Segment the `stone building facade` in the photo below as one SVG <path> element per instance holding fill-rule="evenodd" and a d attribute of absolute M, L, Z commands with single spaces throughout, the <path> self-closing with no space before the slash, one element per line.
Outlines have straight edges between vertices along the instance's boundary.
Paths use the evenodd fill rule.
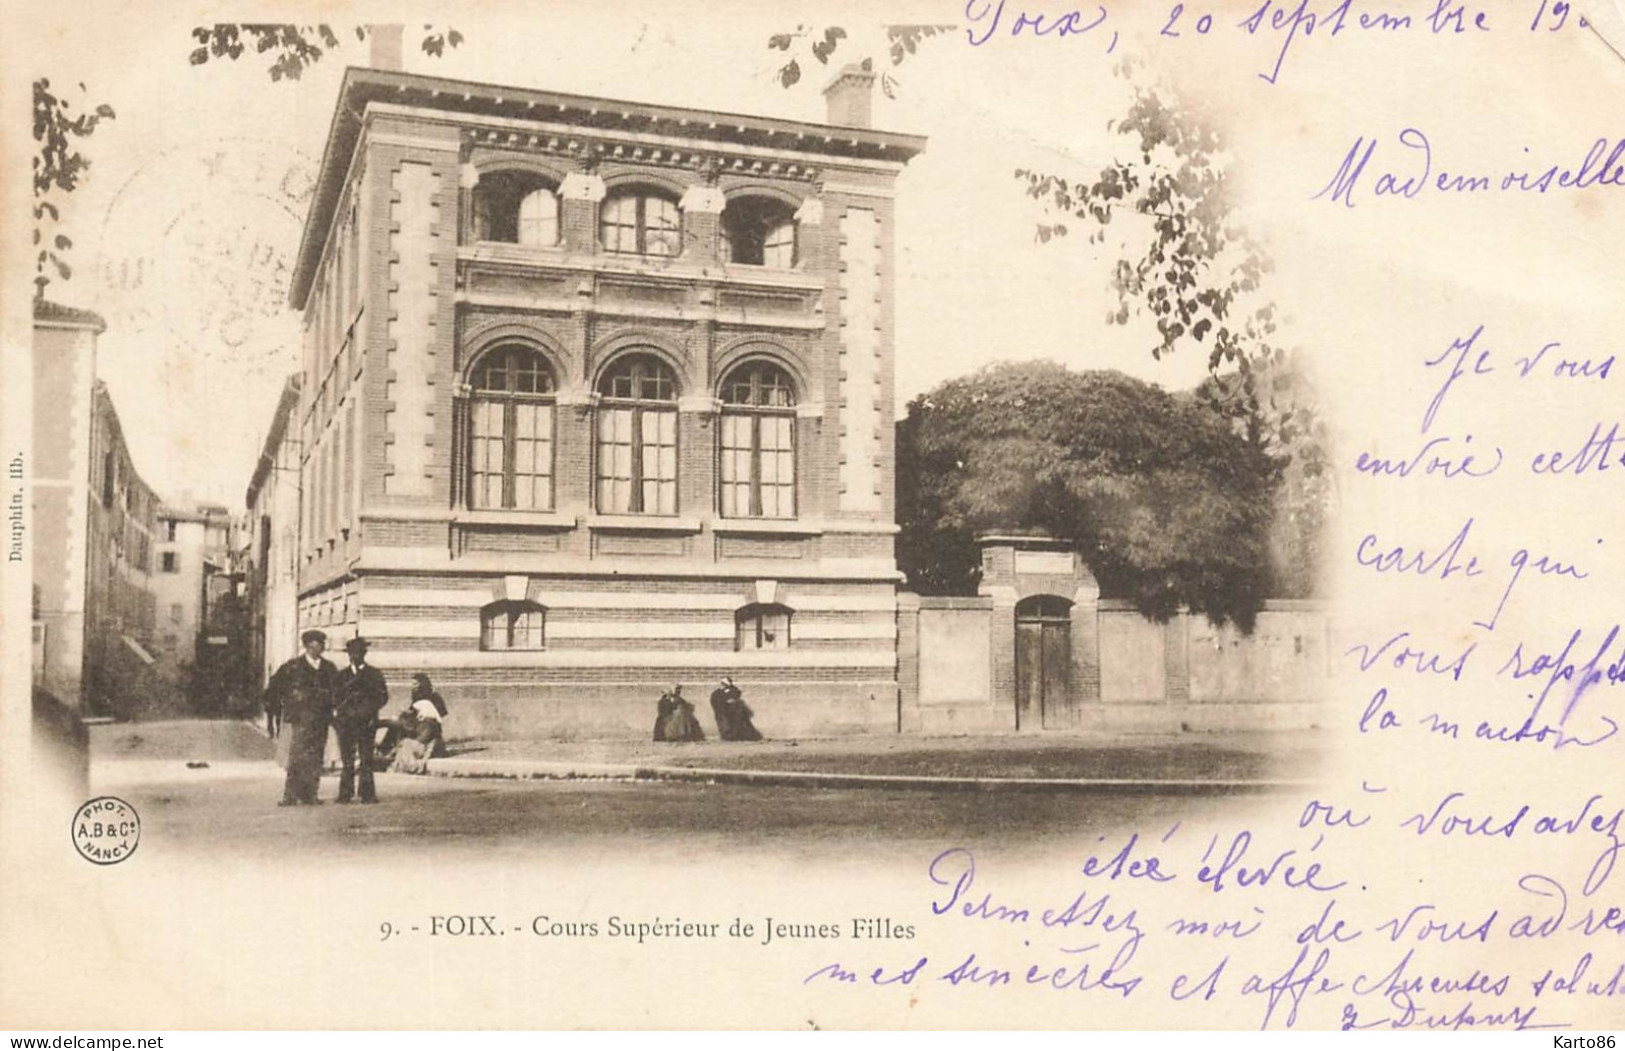
<path fill-rule="evenodd" d="M 156 677 L 151 649 L 155 624 L 151 583 L 158 498 L 135 469 L 112 398 L 97 376 L 97 338 L 106 324 L 94 313 L 36 300 L 33 331 L 33 465 L 30 490 L 33 529 L 34 639 L 34 685 L 80 716 L 130 716 L 161 700 L 162 684 Z"/>
<path fill-rule="evenodd" d="M 249 661 L 259 685 L 267 682 L 277 666 L 298 651 L 298 591 L 300 498 L 299 479 L 301 465 L 298 420 L 302 374 L 295 374 L 286 380 L 245 495 L 248 534 L 244 548 L 243 566 L 249 622 Z"/>
<path fill-rule="evenodd" d="M 508 735 L 648 732 L 655 695 L 676 681 L 700 697 L 724 673 L 741 683 L 769 734 L 898 728 L 893 482 L 893 197 L 896 177 L 925 140 L 867 128 L 873 74 L 849 67 L 828 88 L 832 123 L 820 125 L 353 69 L 343 83 L 294 275 L 291 304 L 304 313 L 306 339 L 297 426 L 301 455 L 297 617 L 337 639 L 364 634 L 396 690 L 425 670 L 452 702 L 458 732 Z"/>

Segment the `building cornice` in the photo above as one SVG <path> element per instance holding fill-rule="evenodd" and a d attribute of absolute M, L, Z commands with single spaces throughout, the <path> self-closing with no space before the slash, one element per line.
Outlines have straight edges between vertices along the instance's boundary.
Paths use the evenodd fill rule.
<path fill-rule="evenodd" d="M 636 141 L 647 139 L 687 145 L 694 149 L 733 152 L 766 151 L 845 166 L 884 161 L 898 167 L 923 150 L 927 140 L 916 135 L 591 97 L 388 71 L 347 68 L 330 125 L 290 287 L 290 304 L 296 309 L 303 309 L 369 110 L 385 104 L 438 114 L 455 123 L 504 120 L 564 129 L 584 138 Z"/>

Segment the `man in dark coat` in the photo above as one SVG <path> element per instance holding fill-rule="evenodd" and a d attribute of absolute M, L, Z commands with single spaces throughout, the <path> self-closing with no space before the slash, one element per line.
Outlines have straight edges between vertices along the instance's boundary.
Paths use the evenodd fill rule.
<path fill-rule="evenodd" d="M 366 640 L 356 637 L 345 643 L 350 665 L 339 673 L 339 690 L 334 722 L 341 755 L 341 779 L 337 802 L 348 803 L 354 799 L 356 778 L 358 767 L 360 784 L 359 801 L 364 804 L 376 803 L 373 763 L 377 717 L 389 698 L 383 674 L 364 660 L 369 646 Z"/>
<path fill-rule="evenodd" d="M 339 675 L 334 665 L 322 656 L 326 640 L 325 634 L 317 629 L 302 633 L 301 640 L 305 652 L 283 664 L 273 676 L 267 688 L 267 703 L 280 707 L 291 731 L 284 795 L 280 805 L 319 804 L 318 791 L 328 730 L 338 695 Z"/>

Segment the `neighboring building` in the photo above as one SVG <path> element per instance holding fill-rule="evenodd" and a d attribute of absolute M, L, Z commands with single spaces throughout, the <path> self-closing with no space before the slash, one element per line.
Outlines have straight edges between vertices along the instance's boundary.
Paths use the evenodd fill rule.
<path fill-rule="evenodd" d="M 300 457 L 296 416 L 300 400 L 302 376 L 296 373 L 286 381 L 246 493 L 248 539 L 243 567 L 247 596 L 250 665 L 259 685 L 263 685 L 281 662 L 298 652 L 298 549 Z"/>
<path fill-rule="evenodd" d="M 96 374 L 96 341 L 106 324 L 95 314 L 36 300 L 33 349 L 34 457 L 31 488 L 35 603 L 35 685 L 81 715 L 136 716 L 161 700 L 162 688 L 153 675 L 154 606 L 151 579 L 157 498 L 135 470 L 113 401 Z"/>
<path fill-rule="evenodd" d="M 397 691 L 425 669 L 453 702 L 460 732 L 518 735 L 572 732 L 647 733 L 658 692 L 678 680 L 698 699 L 724 673 L 740 680 L 768 733 L 898 728 L 893 482 L 894 181 L 925 140 L 867 127 L 874 74 L 848 66 L 829 87 L 830 125 L 589 98 L 373 70 L 349 70 L 342 85 L 292 282 L 291 302 L 305 317 L 303 382 L 297 423 L 301 470 L 298 623 L 325 628 L 335 643 L 360 632 Z"/>
<path fill-rule="evenodd" d="M 220 652 L 231 645 L 246 645 L 246 627 L 236 624 L 236 581 L 232 546 L 233 522 L 229 509 L 219 504 L 201 504 L 161 507 L 157 513 L 157 538 L 152 590 L 156 606 L 156 651 L 163 675 L 206 711 L 220 710 L 236 682 L 222 682 L 222 662 L 230 666 L 235 659 Z M 230 624 L 218 623 L 221 606 L 228 607 Z"/>
<path fill-rule="evenodd" d="M 158 509 L 155 560 L 152 583 L 157 623 L 155 649 L 166 677 L 176 684 L 189 683 L 196 659 L 197 638 L 200 630 L 206 562 L 205 551 L 206 518 L 196 510 L 165 506 Z"/>

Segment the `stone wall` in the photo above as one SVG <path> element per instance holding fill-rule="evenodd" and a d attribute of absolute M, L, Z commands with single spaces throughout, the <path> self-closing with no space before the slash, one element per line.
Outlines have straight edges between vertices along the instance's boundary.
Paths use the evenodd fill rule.
<path fill-rule="evenodd" d="M 1269 601 L 1251 634 L 1182 612 L 1163 625 L 1144 617 L 1127 603 L 1107 599 L 1071 620 L 1069 697 L 1049 700 L 1061 713 L 1027 726 L 1017 727 L 1017 682 L 1021 675 L 1012 641 L 1017 629 L 1017 607 L 990 595 L 971 598 L 924 598 L 904 593 L 898 601 L 900 728 L 907 733 L 984 733 L 1051 727 L 1139 731 L 1289 729 L 1321 724 L 1329 671 L 1328 620 L 1322 604 L 1303 601 Z M 1077 668 L 1098 666 L 1098 680 L 1091 682 Z"/>

